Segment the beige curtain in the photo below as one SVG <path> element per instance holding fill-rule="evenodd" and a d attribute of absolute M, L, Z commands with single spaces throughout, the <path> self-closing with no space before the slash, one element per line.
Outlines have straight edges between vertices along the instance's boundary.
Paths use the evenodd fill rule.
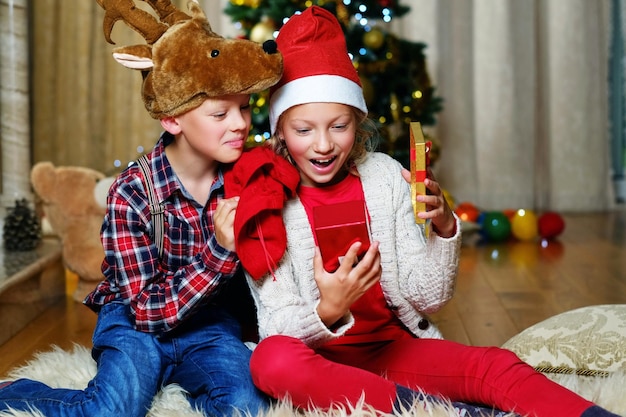
<path fill-rule="evenodd" d="M 149 149 L 154 144 L 160 131 L 159 123 L 150 118 L 143 106 L 140 93 L 141 87 L 141 72 L 124 68 L 113 60 L 111 53 L 114 46 L 105 42 L 102 28 L 104 12 L 95 1 L 75 0 L 41 0 L 32 3 L 32 67 L 33 161 L 50 160 L 59 165 L 71 165 L 86 166 L 111 174 L 118 172 L 117 161 L 124 165 L 138 157 L 142 148 Z M 119 21 L 114 27 L 112 38 L 118 46 L 145 43 L 144 39 Z"/>
<path fill-rule="evenodd" d="M 612 205 L 609 171 L 607 120 L 607 80 L 609 0 L 404 0 L 412 9 L 410 14 L 391 23 L 399 36 L 426 43 L 431 76 L 445 102 L 433 133 L 441 143 L 442 155 L 435 169 L 440 182 L 459 201 L 470 201 L 484 209 L 526 208 L 577 211 L 605 210 Z M 116 173 L 115 160 L 125 165 L 154 144 L 161 129 L 159 124 L 147 115 L 140 98 L 140 73 L 120 66 L 111 57 L 112 46 L 105 42 L 102 33 L 102 11 L 94 0 L 40 0 L 32 3 L 32 117 L 33 161 L 50 160 L 60 165 L 84 165 L 109 173 Z M 204 0 L 202 4 L 215 30 L 225 35 L 234 35 L 237 31 L 222 10 L 228 0 Z M 115 27 L 113 38 L 119 46 L 140 43 L 142 39 L 120 22 Z"/>
<path fill-rule="evenodd" d="M 529 208 L 540 210 L 579 211 L 605 210 L 611 207 L 613 199 L 609 173 L 610 169 L 608 128 L 607 67 L 610 4 L 608 0 L 411 0 L 412 14 L 396 22 L 394 28 L 408 38 L 426 42 L 430 68 L 439 93 L 446 101 L 434 134 L 442 143 L 442 156 L 436 168 L 441 183 L 459 201 L 470 201 L 484 209 Z"/>

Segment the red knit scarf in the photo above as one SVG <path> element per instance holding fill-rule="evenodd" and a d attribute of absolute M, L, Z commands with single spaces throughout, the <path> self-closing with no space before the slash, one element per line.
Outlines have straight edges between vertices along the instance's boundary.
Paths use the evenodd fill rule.
<path fill-rule="evenodd" d="M 263 145 L 244 152 L 238 161 L 224 173 L 225 198 L 240 196 L 238 207 L 235 214 L 234 227 L 236 251 L 242 265 L 254 279 L 259 279 L 266 274 L 275 270 L 286 249 L 287 239 L 282 214 L 284 203 L 294 195 L 300 179 L 297 169 L 282 157 L 278 156 L 270 149 Z"/>

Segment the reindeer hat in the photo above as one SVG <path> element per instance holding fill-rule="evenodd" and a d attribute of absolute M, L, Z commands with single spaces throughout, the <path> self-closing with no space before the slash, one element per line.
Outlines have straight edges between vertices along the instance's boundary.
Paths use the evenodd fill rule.
<path fill-rule="evenodd" d="M 190 0 L 188 6 L 191 16 L 178 9 L 168 0 L 143 0 L 155 10 L 160 20 L 135 6 L 135 0 L 96 0 L 105 11 L 104 24 L 104 34 L 107 41 L 114 44 L 110 37 L 114 24 L 120 19 L 144 37 L 146 44 L 114 48 L 113 55 L 116 61 L 129 68 L 142 71 L 143 79 L 142 93 L 145 107 L 153 118 L 160 119 L 170 116 L 177 116 L 197 107 L 207 98 L 233 94 L 247 94 L 263 91 L 278 82 L 282 74 L 282 58 L 273 39 L 262 44 L 242 39 L 227 39 L 214 33 L 203 11 L 195 0 Z"/>

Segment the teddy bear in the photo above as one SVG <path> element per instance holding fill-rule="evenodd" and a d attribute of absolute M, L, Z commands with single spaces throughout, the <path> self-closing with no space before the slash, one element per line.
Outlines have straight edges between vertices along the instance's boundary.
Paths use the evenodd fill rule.
<path fill-rule="evenodd" d="M 55 166 L 51 161 L 37 162 L 32 168 L 30 179 L 34 190 L 40 200 L 39 202 L 42 213 L 42 224 L 45 232 L 47 222 L 53 233 L 61 240 L 63 260 L 67 269 L 78 276 L 78 285 L 72 296 L 75 301 L 82 302 L 86 295 L 94 289 L 98 282 L 104 279 L 101 269 L 104 253 L 100 238 L 100 230 L 105 213 L 105 196 L 113 179 L 100 172 L 86 167 L 68 166 Z"/>

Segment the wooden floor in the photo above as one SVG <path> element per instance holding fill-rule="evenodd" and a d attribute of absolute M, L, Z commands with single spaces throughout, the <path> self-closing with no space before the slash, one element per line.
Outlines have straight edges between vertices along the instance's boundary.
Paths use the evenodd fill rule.
<path fill-rule="evenodd" d="M 498 244 L 476 244 L 470 235 L 463 249 L 456 293 L 452 301 L 433 316 L 447 339 L 475 345 L 500 345 L 522 330 L 553 315 L 572 309 L 589 305 L 626 303 L 626 209 L 609 213 L 565 215 L 566 229 L 559 239 L 543 247 L 540 242 L 510 242 Z M 13 367 L 24 364 L 35 352 L 49 349 L 54 344 L 68 350 L 76 342 L 89 347 L 96 317 L 90 310 L 68 298 L 46 311 L 19 333 L 0 347 L 0 376 Z"/>

